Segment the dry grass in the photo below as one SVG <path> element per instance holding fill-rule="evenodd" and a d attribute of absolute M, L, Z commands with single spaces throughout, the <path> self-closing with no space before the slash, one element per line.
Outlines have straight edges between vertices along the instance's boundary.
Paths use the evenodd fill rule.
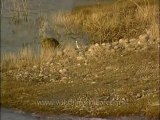
<path fill-rule="evenodd" d="M 113 54 L 102 51 L 94 55 L 90 55 L 84 59 L 77 59 L 72 53 L 70 54 L 74 56 L 65 55 L 60 57 L 55 57 L 50 61 L 45 62 L 42 64 L 38 64 L 37 60 L 31 60 L 33 64 L 28 64 L 27 68 L 20 67 L 22 68 L 9 71 L 2 71 L 2 106 L 9 107 L 18 108 L 25 111 L 31 112 L 35 112 L 45 114 L 56 114 L 67 113 L 79 115 L 86 115 L 99 117 L 108 116 L 131 115 L 135 115 L 158 116 L 159 112 L 158 101 L 159 101 L 158 94 L 158 85 L 159 81 L 158 76 L 158 49 L 153 46 L 149 49 L 137 52 L 126 52 L 119 54 L 120 53 Z M 21 65 L 22 61 L 18 59 L 17 64 Z M 67 70 L 63 74 L 63 69 Z M 36 68 L 32 67 L 36 65 Z M 36 63 L 33 65 L 34 61 Z"/>
<path fill-rule="evenodd" d="M 22 68 L 26 67 L 31 66 L 34 64 L 39 62 L 40 60 L 38 56 L 35 56 L 35 54 L 31 48 L 27 47 L 25 48 L 20 51 L 18 52 L 20 53 L 10 53 L 2 55 L 1 60 L 1 67 L 3 71 L 7 71 L 9 70 Z"/>
<path fill-rule="evenodd" d="M 156 3 L 152 2 L 150 2 L 147 0 L 139 2 L 134 1 L 136 0 L 131 0 L 129 1 L 124 1 L 116 2 L 115 4 L 108 6 L 104 4 L 82 7 L 75 8 L 72 12 L 65 13 L 61 12 L 52 17 L 54 18 L 53 19 L 54 27 L 59 28 L 63 28 L 67 35 L 68 34 L 79 34 L 82 32 L 88 33 L 90 39 L 89 39 L 91 43 L 96 43 L 109 42 L 116 41 L 122 38 L 135 38 L 144 33 L 146 29 L 151 29 L 152 31 L 153 36 L 159 37 L 159 31 L 158 27 L 159 23 L 158 19 L 159 13 L 159 9 Z"/>

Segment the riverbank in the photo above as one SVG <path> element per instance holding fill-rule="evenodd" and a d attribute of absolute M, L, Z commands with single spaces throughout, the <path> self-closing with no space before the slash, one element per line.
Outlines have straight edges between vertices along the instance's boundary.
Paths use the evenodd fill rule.
<path fill-rule="evenodd" d="M 118 16 L 114 16 L 112 15 L 117 12 L 105 13 L 106 7 L 102 5 L 101 7 L 97 6 L 75 9 L 69 14 L 61 15 L 57 16 L 57 25 L 61 25 L 67 29 L 68 34 L 79 34 L 79 30 L 86 33 L 91 36 L 89 39 L 91 44 L 87 46 L 80 45 L 76 48 L 73 46 L 69 46 L 57 48 L 54 52 L 52 51 L 43 52 L 39 55 L 35 55 L 32 48 L 26 48 L 20 51 L 19 54 L 9 54 L 2 56 L 1 65 L 1 71 L 2 79 L 1 83 L 2 87 L 1 98 L 1 105 L 8 108 L 17 108 L 26 112 L 37 113 L 44 115 L 63 114 L 68 114 L 80 116 L 95 117 L 105 118 L 107 116 L 112 116 L 116 117 L 125 116 L 142 116 L 155 118 L 159 116 L 159 41 L 160 43 L 157 18 L 156 13 L 152 8 L 156 8 L 156 6 L 151 6 L 139 8 L 136 3 L 131 7 L 131 12 L 125 13 L 130 9 L 128 6 L 125 10 L 121 8 L 113 10 L 121 10 L 124 15 L 120 17 L 121 19 L 119 23 Z M 149 11 L 144 16 L 140 16 L 145 10 Z M 127 18 L 125 22 L 121 22 L 125 18 Z M 114 23 L 109 23 L 112 19 Z M 93 14 L 96 9 L 96 15 Z M 101 17 L 107 17 L 104 19 Z"/>
<path fill-rule="evenodd" d="M 11 109 L 1 108 L 1 119 L 4 120 L 37 120 L 41 119 L 46 120 L 78 120 L 76 119 L 81 120 L 129 120 L 133 119 L 134 120 L 134 119 L 139 120 L 147 120 L 151 119 L 146 117 L 140 116 L 132 116 L 120 117 L 116 117 L 100 118 L 91 118 L 79 117 L 68 115 L 62 114 L 64 115 L 55 116 L 51 116 L 45 117 L 47 116 L 42 116 L 34 114 L 31 114 L 25 113 L 21 111 L 17 111 L 12 109 L 11 111 Z M 155 118 L 151 120 L 156 120 L 156 118 Z"/>
<path fill-rule="evenodd" d="M 143 37 L 144 41 L 139 43 L 143 39 L 138 39 L 129 43 L 118 41 L 121 43 L 111 45 L 105 44 L 100 45 L 98 44 L 92 45 L 83 51 L 78 51 L 74 49 L 65 49 L 63 54 L 55 54 L 45 61 L 42 59 L 38 61 L 30 61 L 24 57 L 16 56 L 8 61 L 3 61 L 1 75 L 2 73 L 2 105 L 7 107 L 16 108 L 30 112 L 35 112 L 43 114 L 56 114 L 67 113 L 77 115 L 97 117 L 114 116 L 134 115 L 157 116 L 159 115 L 159 94 L 158 59 L 158 38 L 156 41 Z M 126 50 L 114 46 L 123 46 L 127 44 Z M 139 46 L 131 44 L 137 41 Z M 9 69 L 5 68 L 8 63 L 10 63 L 8 67 Z"/>

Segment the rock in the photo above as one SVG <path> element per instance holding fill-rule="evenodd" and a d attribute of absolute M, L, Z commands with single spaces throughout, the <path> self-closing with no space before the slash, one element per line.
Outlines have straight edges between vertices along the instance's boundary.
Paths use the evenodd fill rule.
<path fill-rule="evenodd" d="M 138 93 L 136 96 L 136 98 L 141 98 L 142 96 L 142 94 Z"/>
<path fill-rule="evenodd" d="M 48 81 L 52 82 L 57 81 L 53 78 Z"/>
<path fill-rule="evenodd" d="M 95 84 L 97 82 L 91 82 L 91 84 Z"/>
<path fill-rule="evenodd" d="M 106 46 L 107 49 L 111 49 L 112 47 L 113 46 L 109 43 L 107 43 Z"/>
<path fill-rule="evenodd" d="M 131 40 L 130 38 L 129 43 L 132 44 L 138 43 L 138 40 L 134 38 L 132 39 Z"/>
<path fill-rule="evenodd" d="M 149 35 L 148 34 L 144 34 L 139 36 L 139 40 L 146 41 L 150 40 L 149 39 Z"/>
<path fill-rule="evenodd" d="M 116 46 L 120 43 L 118 42 L 113 42 L 112 45 L 114 46 Z"/>
<path fill-rule="evenodd" d="M 55 64 L 51 63 L 50 66 L 53 66 Z"/>
<path fill-rule="evenodd" d="M 88 65 L 85 61 L 84 65 L 87 66 Z"/>
<path fill-rule="evenodd" d="M 106 43 L 102 43 L 102 46 L 106 46 Z"/>
<path fill-rule="evenodd" d="M 129 40 L 127 39 L 120 39 L 119 42 L 119 44 L 125 47 L 125 48 L 128 47 L 129 43 Z"/>
<path fill-rule="evenodd" d="M 117 45 L 113 47 L 115 48 L 114 49 L 116 50 L 120 47 Z"/>
<path fill-rule="evenodd" d="M 77 59 L 79 61 L 84 60 L 84 57 L 80 56 L 78 56 Z"/>
<path fill-rule="evenodd" d="M 62 80 L 67 80 L 67 77 L 62 77 L 61 81 Z"/>
<path fill-rule="evenodd" d="M 93 52 L 94 46 L 95 45 L 91 45 L 88 50 L 89 52 Z"/>
<path fill-rule="evenodd" d="M 79 64 L 78 62 L 77 66 L 81 66 L 80 62 Z"/>
<path fill-rule="evenodd" d="M 97 42 L 94 46 L 98 47 L 99 45 Z"/>
<path fill-rule="evenodd" d="M 46 79 L 49 77 L 47 76 L 42 77 L 45 79 Z"/>
<path fill-rule="evenodd" d="M 98 78 L 98 75 L 97 74 L 93 75 L 97 78 Z"/>
<path fill-rule="evenodd" d="M 119 43 L 123 43 L 123 39 L 119 39 Z"/>
<path fill-rule="evenodd" d="M 63 68 L 64 69 L 60 69 L 59 72 L 59 73 L 64 74 L 67 72 L 67 69 Z"/>
<path fill-rule="evenodd" d="M 44 75 L 40 73 L 38 76 L 41 77 L 45 76 Z"/>
<path fill-rule="evenodd" d="M 36 65 L 33 66 L 34 70 L 35 69 L 39 67 Z"/>

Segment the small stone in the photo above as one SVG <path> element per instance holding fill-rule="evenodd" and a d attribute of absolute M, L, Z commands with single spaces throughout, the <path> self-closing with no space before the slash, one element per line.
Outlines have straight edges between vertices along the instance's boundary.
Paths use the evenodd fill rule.
<path fill-rule="evenodd" d="M 134 38 L 129 40 L 130 43 L 134 43 L 138 41 Z"/>
<path fill-rule="evenodd" d="M 40 73 L 39 76 L 40 77 L 44 76 L 44 75 Z"/>
<path fill-rule="evenodd" d="M 26 75 L 30 74 L 26 71 L 26 72 L 23 73 Z"/>
<path fill-rule="evenodd" d="M 91 84 L 95 84 L 97 82 L 91 82 Z"/>
<path fill-rule="evenodd" d="M 67 77 L 62 77 L 61 81 L 62 80 L 67 80 Z"/>
<path fill-rule="evenodd" d="M 87 66 L 88 65 L 85 61 L 84 65 Z"/>
<path fill-rule="evenodd" d="M 107 49 L 111 49 L 112 47 L 112 45 L 108 43 L 107 42 L 106 47 Z"/>
<path fill-rule="evenodd" d="M 98 47 L 99 45 L 97 42 L 94 46 Z"/>
<path fill-rule="evenodd" d="M 114 46 L 116 46 L 120 43 L 116 42 L 113 42 L 112 45 Z"/>
<path fill-rule="evenodd" d="M 119 43 L 123 43 L 123 39 L 119 39 Z"/>
<path fill-rule="evenodd" d="M 79 61 L 85 59 L 81 56 L 78 56 L 77 59 Z"/>
<path fill-rule="evenodd" d="M 49 65 L 53 66 L 55 64 L 52 63 Z"/>
<path fill-rule="evenodd" d="M 45 79 L 46 79 L 49 77 L 47 76 L 42 77 Z"/>
<path fill-rule="evenodd" d="M 122 101 L 126 101 L 126 99 L 124 98 L 122 98 Z"/>
<path fill-rule="evenodd" d="M 93 75 L 97 78 L 98 78 L 98 75 L 97 74 Z"/>
<path fill-rule="evenodd" d="M 34 65 L 33 68 L 35 68 L 35 69 L 39 67 L 36 65 Z"/>
<path fill-rule="evenodd" d="M 50 62 L 47 62 L 46 65 L 50 65 Z"/>
<path fill-rule="evenodd" d="M 117 46 L 114 46 L 115 51 L 116 50 L 120 47 L 116 45 Z"/>
<path fill-rule="evenodd" d="M 50 79 L 50 82 L 54 82 L 56 80 L 54 79 Z"/>
<path fill-rule="evenodd" d="M 149 37 L 149 35 L 147 34 L 142 34 L 144 35 L 140 35 L 139 38 L 141 41 L 148 41 Z"/>
<path fill-rule="evenodd" d="M 81 66 L 80 62 L 79 64 L 78 62 L 77 66 Z"/>
<path fill-rule="evenodd" d="M 102 43 L 102 46 L 106 46 L 106 43 Z"/>
<path fill-rule="evenodd" d="M 106 70 L 111 70 L 112 68 L 113 67 L 109 66 L 104 69 Z"/>
<path fill-rule="evenodd" d="M 59 73 L 64 74 L 67 72 L 67 69 L 63 68 L 64 69 L 60 69 L 59 72 Z"/>
<path fill-rule="evenodd" d="M 142 96 L 139 92 L 136 96 L 136 98 L 141 98 Z"/>

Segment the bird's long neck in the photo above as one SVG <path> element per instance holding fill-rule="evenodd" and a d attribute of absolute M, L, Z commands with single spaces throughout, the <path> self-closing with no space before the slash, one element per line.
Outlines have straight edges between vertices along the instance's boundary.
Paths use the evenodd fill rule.
<path fill-rule="evenodd" d="M 79 49 L 80 48 L 77 41 L 76 42 L 76 48 Z"/>

